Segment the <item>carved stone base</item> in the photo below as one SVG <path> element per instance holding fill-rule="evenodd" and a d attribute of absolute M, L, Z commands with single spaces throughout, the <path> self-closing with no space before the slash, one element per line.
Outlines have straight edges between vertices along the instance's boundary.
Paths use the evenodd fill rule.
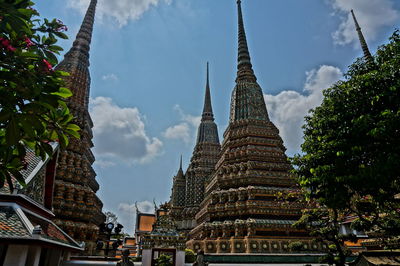
<path fill-rule="evenodd" d="M 215 253 L 219 254 L 224 253 L 247 253 L 245 254 L 254 253 L 289 253 L 312 252 L 323 252 L 327 247 L 325 244 L 317 242 L 311 238 L 296 239 L 292 238 L 272 238 L 250 237 L 235 237 L 223 238 L 221 237 L 216 239 L 194 240 L 189 240 L 186 244 L 187 248 L 194 250 L 196 252 L 202 250 L 206 253 Z M 300 242 L 304 245 L 300 248 L 297 244 L 297 250 L 292 250 L 290 244 L 293 242 Z"/>

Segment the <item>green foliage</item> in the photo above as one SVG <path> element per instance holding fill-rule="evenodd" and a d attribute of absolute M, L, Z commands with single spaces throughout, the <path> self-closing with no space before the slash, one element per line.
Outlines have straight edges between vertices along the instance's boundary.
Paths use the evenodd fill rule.
<path fill-rule="evenodd" d="M 290 242 L 288 246 L 291 251 L 302 251 L 303 249 L 303 243 L 299 241 L 292 241 L 294 242 Z"/>
<path fill-rule="evenodd" d="M 399 182 L 400 172 L 399 162 L 400 158 L 400 42 L 399 31 L 396 30 L 390 39 L 389 43 L 380 47 L 374 59 L 375 64 L 367 64 L 361 58 L 351 65 L 344 81 L 340 81 L 325 91 L 323 103 L 312 111 L 306 119 L 302 149 L 304 155 L 297 155 L 292 162 L 297 166 L 295 171 L 305 199 L 311 207 L 304 214 L 298 225 L 306 225 L 317 235 L 334 243 L 335 251 L 345 255 L 346 251 L 343 246 L 344 241 L 351 240 L 352 236 L 340 236 L 339 227 L 347 215 L 355 215 L 357 219 L 352 224 L 352 228 L 364 231 L 372 231 L 386 237 L 399 236 L 400 228 L 400 203 L 395 198 L 400 192 Z"/>
<path fill-rule="evenodd" d="M 185 249 L 185 262 L 188 263 L 194 263 L 196 259 L 196 256 L 193 250 L 189 249 Z"/>
<path fill-rule="evenodd" d="M 164 254 L 161 255 L 156 259 L 155 266 L 173 266 L 172 257 Z"/>
<path fill-rule="evenodd" d="M 73 94 L 67 89 L 63 87 L 63 78 L 67 73 L 53 70 L 52 66 L 58 63 L 56 55 L 63 49 L 56 45 L 57 38 L 67 38 L 63 31 L 67 29 L 59 20 L 41 20 L 37 11 L 32 8 L 33 2 L 26 0 L 0 0 L 0 150 L 0 187 L 7 181 L 13 191 L 12 175 L 24 186 L 24 181 L 19 171 L 25 167 L 24 159 L 27 146 L 43 158 L 53 153 L 49 142 L 58 141 L 62 147 L 68 146 L 68 136 L 79 138 L 79 127 L 71 122 L 73 117 L 65 103 L 65 99 Z"/>

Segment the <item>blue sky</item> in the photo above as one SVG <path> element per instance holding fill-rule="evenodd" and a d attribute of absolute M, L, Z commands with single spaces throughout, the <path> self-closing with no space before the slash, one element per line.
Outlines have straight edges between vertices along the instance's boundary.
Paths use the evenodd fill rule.
<path fill-rule="evenodd" d="M 104 204 L 104 209 L 116 213 L 128 233 L 133 233 L 134 205 L 137 200 L 142 211 L 151 211 L 153 197 L 158 202 L 168 200 L 173 176 L 178 169 L 179 155 L 183 155 L 184 167 L 188 165 L 194 144 L 196 129 L 202 109 L 205 84 L 206 61 L 210 61 L 210 77 L 213 109 L 221 136 L 227 125 L 231 90 L 234 86 L 237 48 L 237 21 L 236 0 L 99 0 L 91 53 L 91 114 L 94 121 L 94 153 L 97 159 L 94 165 L 100 187 L 98 194 Z M 254 69 L 264 93 L 271 119 L 279 128 L 290 156 L 300 151 L 302 119 L 309 109 L 318 105 L 322 98 L 322 90 L 341 78 L 348 65 L 361 55 L 353 22 L 349 18 L 350 9 L 354 9 L 373 54 L 379 45 L 385 43 L 400 21 L 400 1 L 390 0 L 243 0 L 243 9 L 247 36 Z M 80 25 L 89 0 L 36 0 L 36 8 L 43 17 L 60 19 L 68 26 L 70 39 L 60 43 L 68 51 Z"/>

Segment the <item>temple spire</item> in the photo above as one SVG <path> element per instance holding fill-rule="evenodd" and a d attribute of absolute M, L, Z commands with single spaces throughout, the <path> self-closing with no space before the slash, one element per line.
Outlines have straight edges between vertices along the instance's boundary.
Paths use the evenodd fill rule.
<path fill-rule="evenodd" d="M 353 10 L 351 10 L 351 12 L 355 25 L 358 35 L 359 39 L 364 55 L 365 60 L 369 63 L 374 63 L 374 60 L 370 52 L 367 44 L 360 27 Z"/>
<path fill-rule="evenodd" d="M 78 60 L 79 63 L 83 64 L 83 66 L 88 67 L 89 65 L 89 57 L 90 45 L 92 37 L 94 22 L 97 0 L 91 0 L 80 29 L 77 34 L 76 38 L 71 49 L 66 53 L 65 58 L 72 57 Z"/>
<path fill-rule="evenodd" d="M 209 80 L 209 64 L 207 61 L 207 70 L 206 85 L 205 98 L 204 102 L 204 106 L 202 116 L 202 121 L 207 120 L 214 120 L 212 108 L 211 99 L 210 89 Z"/>
<path fill-rule="evenodd" d="M 252 67 L 244 26 L 241 4 L 241 0 L 237 0 L 238 12 L 238 59 L 237 72 L 236 85 L 232 93 L 230 112 L 230 122 L 233 122 L 245 119 L 269 121 L 268 115 L 262 90 L 258 83 Z"/>
<path fill-rule="evenodd" d="M 183 168 L 182 167 L 182 154 L 180 157 L 180 165 L 177 175 L 178 178 L 183 178 L 184 176 Z"/>
<path fill-rule="evenodd" d="M 248 48 L 246 36 L 243 19 L 241 4 L 241 0 L 237 0 L 238 12 L 238 53 L 237 80 L 244 80 L 257 81 L 253 71 L 251 61 L 250 54 Z"/>

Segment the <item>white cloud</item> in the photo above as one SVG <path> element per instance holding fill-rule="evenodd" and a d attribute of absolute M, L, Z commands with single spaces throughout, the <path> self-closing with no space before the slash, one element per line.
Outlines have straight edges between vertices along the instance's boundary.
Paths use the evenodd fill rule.
<path fill-rule="evenodd" d="M 182 140 L 186 143 L 190 143 L 197 131 L 197 129 L 201 121 L 201 116 L 195 116 L 188 114 L 186 114 L 178 104 L 173 107 L 173 108 L 180 116 L 180 123 L 169 127 L 163 132 L 163 136 L 168 139 L 175 139 Z"/>
<path fill-rule="evenodd" d="M 99 0 L 97 5 L 97 9 L 96 13 L 100 19 L 107 17 L 111 18 L 118 23 L 120 27 L 125 25 L 131 20 L 136 20 L 141 18 L 144 13 L 153 7 L 157 7 L 161 3 L 171 4 L 172 0 Z M 68 6 L 79 10 L 83 13 L 85 12 L 89 4 L 90 0 L 68 0 Z"/>
<path fill-rule="evenodd" d="M 201 116 L 195 116 L 188 114 L 185 113 L 180 106 L 181 105 L 176 104 L 173 108 L 174 110 L 178 112 L 182 120 L 189 123 L 194 127 L 197 128 L 199 125 L 201 121 Z"/>
<path fill-rule="evenodd" d="M 102 78 L 102 80 L 107 81 L 117 81 L 119 80 L 117 75 L 113 73 L 108 74 L 104 75 L 100 78 Z"/>
<path fill-rule="evenodd" d="M 154 203 L 151 202 L 146 200 L 147 201 L 138 202 L 135 204 L 121 203 L 118 206 L 118 210 L 129 214 L 136 213 L 136 204 L 138 208 L 140 212 L 145 213 L 154 213 Z"/>
<path fill-rule="evenodd" d="M 190 140 L 190 128 L 188 123 L 184 122 L 167 128 L 163 134 L 167 139 L 180 139 L 184 141 L 185 142 L 189 142 Z"/>
<path fill-rule="evenodd" d="M 134 225 L 136 221 L 136 204 L 140 212 L 145 213 L 154 213 L 154 205 L 152 202 L 145 200 L 147 201 L 142 201 L 135 204 L 124 203 L 120 203 L 118 206 L 118 210 L 117 215 L 122 225 L 124 225 L 124 231 L 128 233 L 133 235 L 134 231 Z"/>
<path fill-rule="evenodd" d="M 97 97 L 91 100 L 90 111 L 94 124 L 93 130 L 95 147 L 94 151 L 96 156 L 100 156 L 100 163 L 104 166 L 108 166 L 116 160 L 123 161 L 127 163 L 133 163 L 137 162 L 142 163 L 150 161 L 151 159 L 160 154 L 163 143 L 158 138 L 151 138 L 146 134 L 145 127 L 141 114 L 137 108 L 122 108 L 113 103 L 111 98 L 101 97 Z"/>
<path fill-rule="evenodd" d="M 108 168 L 116 165 L 116 162 L 110 161 L 112 160 L 100 159 L 96 159 L 95 164 L 101 168 Z"/>
<path fill-rule="evenodd" d="M 393 0 L 329 0 L 336 12 L 342 14 L 340 26 L 333 34 L 334 42 L 337 44 L 343 45 L 358 42 L 358 39 L 353 20 L 349 10 L 353 9 L 356 15 L 358 21 L 363 31 L 364 35 L 367 40 L 374 40 L 383 27 L 388 26 L 394 26 L 396 22 L 400 19 L 400 15 L 399 10 L 396 10 L 393 6 Z"/>
<path fill-rule="evenodd" d="M 301 126 L 304 124 L 304 117 L 308 114 L 309 110 L 318 106 L 322 102 L 323 96 L 322 91 L 327 88 L 328 88 L 342 77 L 342 72 L 338 68 L 331 66 L 323 65 L 318 68 L 305 73 L 307 77 L 302 94 L 295 91 L 283 91 L 276 95 L 264 95 L 271 121 L 277 126 L 284 141 L 285 145 L 288 149 L 289 154 L 299 153 L 303 135 Z"/>

